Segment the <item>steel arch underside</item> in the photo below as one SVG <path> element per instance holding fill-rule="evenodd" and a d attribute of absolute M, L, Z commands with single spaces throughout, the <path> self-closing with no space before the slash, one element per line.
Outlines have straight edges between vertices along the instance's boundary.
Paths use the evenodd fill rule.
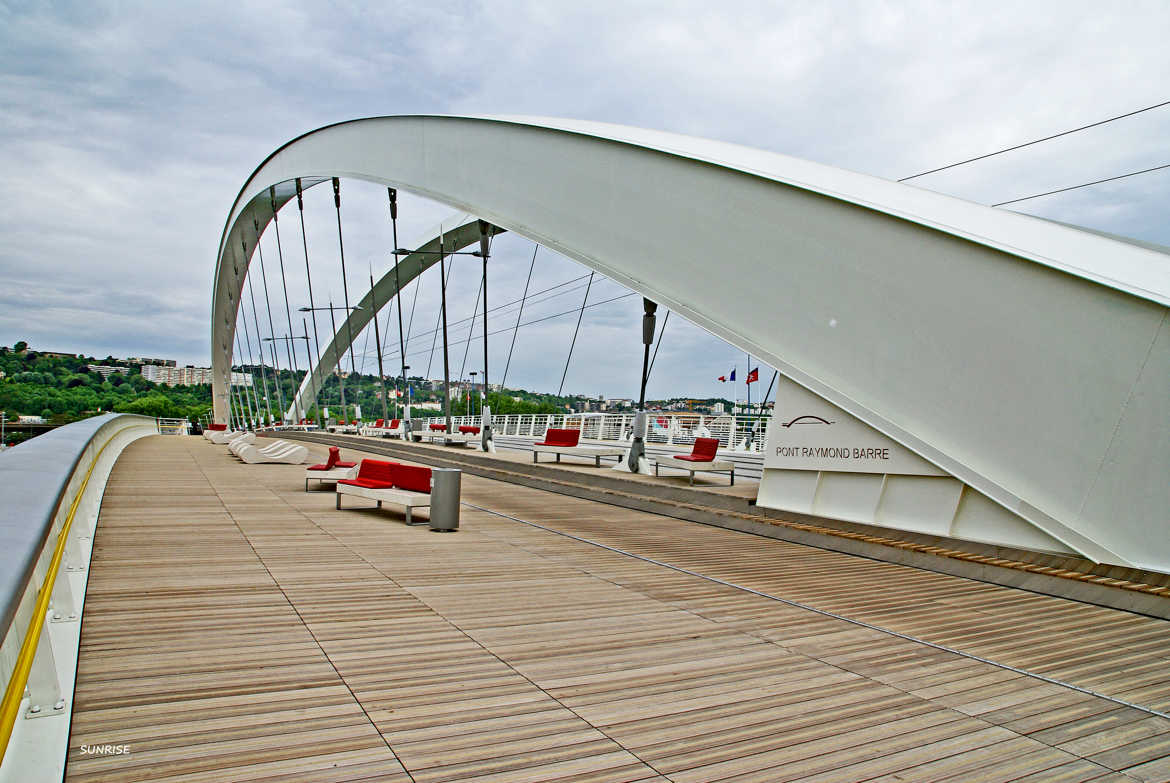
<path fill-rule="evenodd" d="M 1170 324 L 1170 267 L 1162 254 L 1091 233 L 772 153 L 645 130 L 563 120 L 410 116 L 356 120 L 312 131 L 277 150 L 249 178 L 231 210 L 220 245 L 213 301 L 212 343 L 215 419 L 225 421 L 234 328 L 242 285 L 258 234 L 273 217 L 267 189 L 275 185 L 277 208 L 291 197 L 296 176 L 311 185 L 336 175 L 394 186 L 453 206 L 551 248 L 663 304 L 862 420 L 1082 554 L 1098 560 L 1170 571 L 1167 512 L 1170 505 Z"/>

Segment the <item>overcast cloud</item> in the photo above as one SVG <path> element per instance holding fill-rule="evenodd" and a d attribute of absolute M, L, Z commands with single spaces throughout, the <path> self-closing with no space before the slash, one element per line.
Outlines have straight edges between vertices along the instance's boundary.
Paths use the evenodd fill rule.
<path fill-rule="evenodd" d="M 208 365 L 210 291 L 216 248 L 228 209 L 245 178 L 270 151 L 300 133 L 339 120 L 372 115 L 423 113 L 528 114 L 572 117 L 642 126 L 741 143 L 892 179 L 1168 99 L 1170 6 L 1165 3 L 823 2 L 455 2 L 287 5 L 239 0 L 229 3 L 0 3 L 0 291 L 0 345 L 26 339 L 36 347 L 116 356 L 155 355 Z M 919 180 L 915 184 L 988 204 L 1170 162 L 1168 108 Z M 1014 209 L 1169 245 L 1170 170 L 1015 205 Z M 639 368 L 639 299 L 633 296 L 587 310 L 565 390 L 633 397 Z M 650 395 L 719 393 L 715 377 L 747 361 L 739 352 L 678 318 L 671 318 L 651 384 Z M 384 188 L 344 181 L 343 212 L 351 301 L 386 267 L 391 240 Z M 508 385 L 556 391 L 576 318 L 571 314 L 520 330 Z M 306 225 L 316 298 L 343 299 L 332 200 L 324 187 L 307 194 Z M 493 307 L 520 296 L 534 246 L 506 234 L 496 241 L 491 294 Z M 430 273 L 418 298 L 410 356 L 412 373 L 425 371 L 436 314 L 437 273 Z M 281 231 L 291 305 L 308 304 L 295 206 L 282 216 Z M 442 206 L 403 193 L 400 238 L 406 242 L 448 213 Z M 455 262 L 451 319 L 470 316 L 478 281 L 470 258 Z M 531 288 L 540 289 L 586 274 L 582 267 L 541 249 Z M 275 238 L 271 229 L 262 244 L 277 333 L 286 332 Z M 525 309 L 525 322 L 575 308 L 585 293 L 579 288 Z M 626 293 L 619 285 L 598 279 L 589 297 L 592 303 Z M 502 370 L 511 336 L 491 340 L 494 377 Z M 262 333 L 269 334 L 260 278 L 254 274 Z M 514 324 L 513 308 L 493 313 L 492 330 Z M 375 353 L 361 336 L 356 359 L 372 369 Z M 466 370 L 479 369 L 482 344 L 473 342 Z M 458 372 L 464 347 L 454 346 L 452 372 Z M 453 339 L 464 339 L 470 324 L 453 326 Z"/>

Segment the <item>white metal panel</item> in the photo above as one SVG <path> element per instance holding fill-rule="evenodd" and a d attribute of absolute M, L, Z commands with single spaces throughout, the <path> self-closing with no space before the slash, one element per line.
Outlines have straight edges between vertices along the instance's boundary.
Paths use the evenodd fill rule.
<path fill-rule="evenodd" d="M 225 227 L 213 315 L 213 359 L 217 372 L 217 412 L 221 415 L 241 271 L 229 258 L 256 213 L 266 222 L 266 187 L 297 177 L 355 176 L 421 193 L 538 241 L 660 302 L 767 363 L 1021 516 L 1043 525 L 1090 557 L 1170 570 L 1170 541 L 1150 547 L 1148 531 L 1163 524 L 1170 501 L 1170 455 L 1164 450 L 1147 461 L 1129 437 L 1166 438 L 1170 420 L 1155 418 L 1157 404 L 1129 408 L 1138 382 L 1165 394 L 1166 378 L 1143 380 L 1142 366 L 1161 366 L 1168 348 L 1154 338 L 1166 313 L 1168 267 L 1163 254 L 1089 233 L 790 158 L 647 131 L 567 124 L 565 131 L 534 120 L 408 117 L 354 121 L 310 133 L 273 154 L 245 185 Z M 1116 498 L 1130 498 L 1126 524 L 1116 525 Z"/>

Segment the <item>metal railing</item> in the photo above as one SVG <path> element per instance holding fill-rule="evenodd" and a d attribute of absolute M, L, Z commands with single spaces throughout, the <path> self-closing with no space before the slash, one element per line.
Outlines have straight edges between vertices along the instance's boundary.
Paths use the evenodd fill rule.
<path fill-rule="evenodd" d="M 0 678 L 4 688 L 0 708 L 0 781 L 60 778 L 67 748 L 71 697 L 85 581 L 83 577 L 106 479 L 121 451 L 132 440 L 159 432 L 155 418 L 122 414 L 107 414 L 60 427 L 0 456 L 0 525 L 7 545 L 0 553 Z M 19 752 L 8 753 L 13 734 L 20 736 Z"/>
<path fill-rule="evenodd" d="M 697 437 L 718 438 L 721 448 L 747 452 L 763 452 L 770 416 L 706 415 L 682 413 L 648 412 L 647 442 L 683 446 L 691 446 Z M 496 435 L 541 438 L 549 428 L 579 429 L 583 440 L 610 442 L 627 442 L 632 436 L 634 414 L 567 413 L 563 414 L 525 414 L 492 416 L 492 424 Z M 480 415 L 452 416 L 452 425 L 480 425 Z"/>

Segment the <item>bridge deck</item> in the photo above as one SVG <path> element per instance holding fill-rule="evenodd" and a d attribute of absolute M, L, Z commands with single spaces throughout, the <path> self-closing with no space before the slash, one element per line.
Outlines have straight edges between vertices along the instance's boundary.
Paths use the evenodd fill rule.
<path fill-rule="evenodd" d="M 404 526 L 393 511 L 334 510 L 332 492 L 303 492 L 300 466 L 241 466 L 223 449 L 196 438 L 160 437 L 136 442 L 120 458 L 106 492 L 91 566 L 67 776 L 69 781 L 603 781 L 960 780 L 1170 780 L 1170 721 L 1121 704 L 746 591 L 745 586 L 1164 711 L 1170 709 L 1170 623 L 1163 621 L 466 476 L 461 532 L 449 536 Z M 129 744 L 125 756 L 81 754 L 81 745 Z M 491 510 L 622 550 L 625 554 L 516 521 Z M 687 574 L 630 554 L 694 571 Z"/>

